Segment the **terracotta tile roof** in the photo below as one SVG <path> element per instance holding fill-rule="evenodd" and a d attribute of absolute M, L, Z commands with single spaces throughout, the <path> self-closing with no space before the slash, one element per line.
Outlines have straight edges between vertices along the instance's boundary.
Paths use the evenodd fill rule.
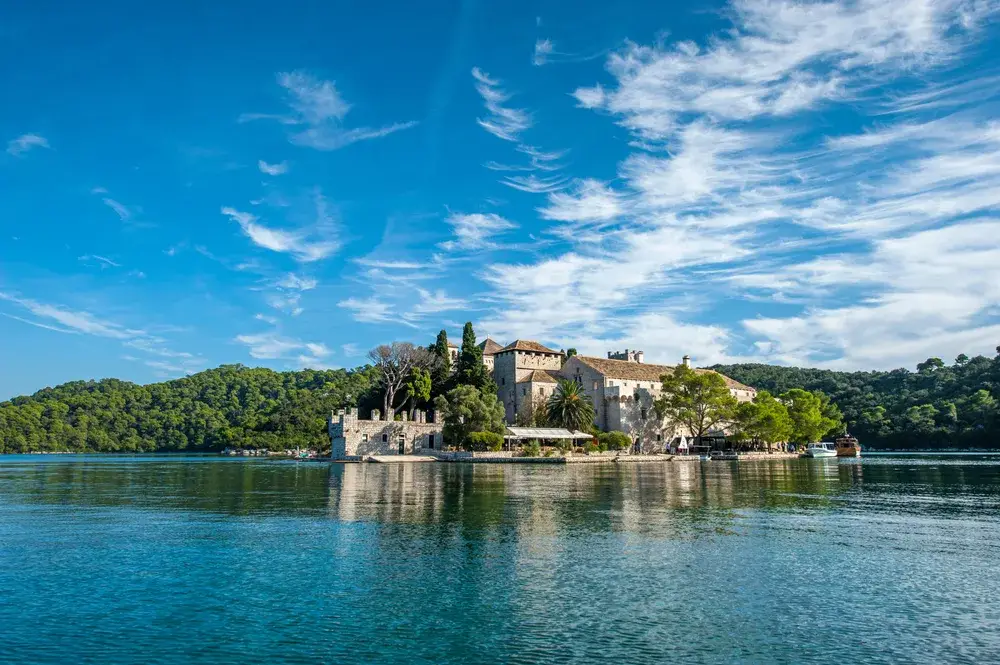
<path fill-rule="evenodd" d="M 673 372 L 675 366 L 650 364 L 583 356 L 576 356 L 580 361 L 608 378 L 616 379 L 659 382 L 662 375 Z M 730 389 L 743 390 L 753 390 L 753 389 L 721 374 L 727 385 Z M 705 369 L 694 369 L 699 373 L 715 372 Z"/>
<path fill-rule="evenodd" d="M 556 371 L 539 369 L 534 371 L 523 379 L 516 383 L 557 383 L 566 378 Z"/>
<path fill-rule="evenodd" d="M 559 355 L 559 352 L 548 348 L 536 342 L 529 340 L 516 340 L 502 349 L 499 350 L 503 352 L 510 351 L 522 351 L 544 353 Z"/>
<path fill-rule="evenodd" d="M 503 349 L 503 347 L 492 339 L 488 337 L 478 346 L 482 351 L 484 356 L 490 356 Z"/>

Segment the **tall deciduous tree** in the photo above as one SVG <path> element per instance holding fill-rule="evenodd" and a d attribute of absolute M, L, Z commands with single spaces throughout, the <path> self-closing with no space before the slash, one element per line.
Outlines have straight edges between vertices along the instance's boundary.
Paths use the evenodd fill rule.
<path fill-rule="evenodd" d="M 697 371 L 685 365 L 677 365 L 673 372 L 662 376 L 661 396 L 653 403 L 660 418 L 667 418 L 686 427 L 691 435 L 700 439 L 715 428 L 729 423 L 734 417 L 738 402 L 730 393 L 724 378 L 715 372 Z"/>
<path fill-rule="evenodd" d="M 546 405 L 547 420 L 551 425 L 577 431 L 589 431 L 593 425 L 595 410 L 591 400 L 577 383 L 573 381 L 564 380 L 559 383 Z"/>
<path fill-rule="evenodd" d="M 474 432 L 493 432 L 501 435 L 505 432 L 504 417 L 504 407 L 498 400 L 495 393 L 483 392 L 473 386 L 459 384 L 445 395 L 438 396 L 435 401 L 435 407 L 444 424 L 443 430 L 444 440 L 450 444 L 466 447 L 470 445 L 469 435 Z"/>
<path fill-rule="evenodd" d="M 376 369 L 383 392 L 383 408 L 382 417 L 386 420 L 392 420 L 397 410 L 396 398 L 413 371 L 418 368 L 425 369 L 433 365 L 433 359 L 429 351 L 422 347 L 417 347 L 407 342 L 394 342 L 390 345 L 381 345 L 369 351 L 368 358 Z"/>

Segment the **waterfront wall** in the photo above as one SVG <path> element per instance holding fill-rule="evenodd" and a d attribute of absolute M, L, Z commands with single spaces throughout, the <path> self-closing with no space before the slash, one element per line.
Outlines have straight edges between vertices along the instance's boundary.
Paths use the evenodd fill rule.
<path fill-rule="evenodd" d="M 440 449 L 444 444 L 443 425 L 436 422 L 433 412 L 415 412 L 414 420 L 379 420 L 379 411 L 374 411 L 370 420 L 358 419 L 356 408 L 340 410 L 332 414 L 328 424 L 328 429 L 331 442 L 331 458 L 335 460 L 359 459 L 371 455 L 391 455 L 420 453 L 426 450 Z"/>

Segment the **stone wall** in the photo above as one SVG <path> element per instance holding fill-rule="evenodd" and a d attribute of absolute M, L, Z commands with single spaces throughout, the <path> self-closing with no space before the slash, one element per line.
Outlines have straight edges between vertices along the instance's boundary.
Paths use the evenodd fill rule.
<path fill-rule="evenodd" d="M 328 427 L 331 443 L 331 458 L 338 460 L 358 459 L 371 455 L 415 454 L 428 449 L 441 449 L 444 445 L 442 424 L 434 422 L 434 413 L 424 414 L 417 410 L 413 421 L 379 420 L 379 411 L 374 411 L 371 420 L 358 419 L 355 407 L 347 410 L 342 409 L 331 415 Z"/>

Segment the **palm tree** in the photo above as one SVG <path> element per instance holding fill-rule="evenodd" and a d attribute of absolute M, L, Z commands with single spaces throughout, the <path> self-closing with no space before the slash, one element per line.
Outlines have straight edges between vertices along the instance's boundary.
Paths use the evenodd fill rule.
<path fill-rule="evenodd" d="M 560 426 L 570 430 L 587 431 L 592 427 L 595 416 L 595 412 L 593 404 L 589 397 L 584 394 L 580 385 L 572 381 L 560 381 L 557 388 L 548 401 L 546 407 L 549 422 L 554 426 Z"/>

